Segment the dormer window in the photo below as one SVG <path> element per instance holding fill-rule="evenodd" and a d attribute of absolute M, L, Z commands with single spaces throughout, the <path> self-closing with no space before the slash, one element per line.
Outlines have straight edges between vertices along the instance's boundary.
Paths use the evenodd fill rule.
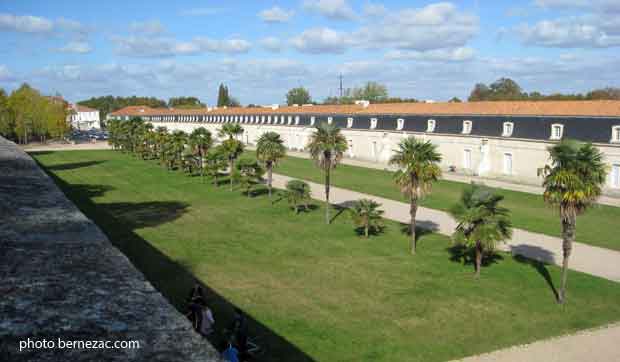
<path fill-rule="evenodd" d="M 348 117 L 347 120 L 347 128 L 352 128 L 353 124 L 353 119 L 352 117 Z"/>
<path fill-rule="evenodd" d="M 295 116 L 295 125 L 298 125 L 300 121 L 300 117 L 299 116 Z"/>
<path fill-rule="evenodd" d="M 290 125 L 291 125 L 293 121 L 293 117 L 292 116 L 288 116 L 288 120 L 287 124 Z"/>
<path fill-rule="evenodd" d="M 316 118 L 315 116 L 311 116 L 310 119 L 310 125 L 313 126 L 315 125 Z"/>
<path fill-rule="evenodd" d="M 270 124 L 271 124 L 272 117 L 270 116 L 271 115 L 267 116 L 267 123 Z"/>
<path fill-rule="evenodd" d="M 404 119 L 400 118 L 398 119 L 397 120 L 397 130 L 402 130 L 404 127 Z"/>
<path fill-rule="evenodd" d="M 427 128 L 426 132 L 433 132 L 435 131 L 436 121 L 433 119 L 429 119 L 427 122 Z"/>
<path fill-rule="evenodd" d="M 333 117 L 328 117 L 327 120 L 328 124 L 332 124 L 333 120 Z"/>
<path fill-rule="evenodd" d="M 376 118 L 371 118 L 370 129 L 376 129 L 378 121 L 378 119 Z"/>
<path fill-rule="evenodd" d="M 514 124 L 511 122 L 505 122 L 503 123 L 503 127 L 502 136 L 505 137 L 511 137 L 514 129 Z"/>
<path fill-rule="evenodd" d="M 463 121 L 463 126 L 462 133 L 465 134 L 470 134 L 472 129 L 472 122 L 468 120 L 464 120 L 466 121 Z"/>
<path fill-rule="evenodd" d="M 620 125 L 618 125 L 612 127 L 612 134 L 611 141 L 609 142 L 616 143 L 620 143 Z"/>
<path fill-rule="evenodd" d="M 551 126 L 551 134 L 550 139 L 554 140 L 558 140 L 562 139 L 563 135 L 563 127 L 565 127 L 561 124 L 554 124 L 552 125 Z"/>

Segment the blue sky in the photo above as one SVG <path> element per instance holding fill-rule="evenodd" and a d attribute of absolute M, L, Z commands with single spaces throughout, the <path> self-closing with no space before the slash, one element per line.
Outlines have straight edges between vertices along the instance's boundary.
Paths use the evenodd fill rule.
<path fill-rule="evenodd" d="M 47 93 L 59 92 L 72 102 L 99 95 L 141 95 L 165 98 L 176 96 L 196 96 L 210 104 L 214 103 L 219 83 L 226 82 L 232 94 L 243 103 L 269 104 L 283 102 L 286 90 L 300 85 L 308 88 L 316 101 L 338 93 L 338 74 L 343 74 L 345 87 L 355 87 L 366 81 L 376 81 L 386 84 L 391 95 L 424 99 L 446 100 L 454 96 L 465 98 L 476 82 L 487 83 L 504 76 L 514 78 L 526 91 L 559 92 L 583 92 L 597 87 L 620 86 L 620 1 L 616 0 L 434 1 L 357 1 L 335 0 L 261 1 L 41 1 L 0 2 L 0 86 L 10 91 L 25 81 Z"/>

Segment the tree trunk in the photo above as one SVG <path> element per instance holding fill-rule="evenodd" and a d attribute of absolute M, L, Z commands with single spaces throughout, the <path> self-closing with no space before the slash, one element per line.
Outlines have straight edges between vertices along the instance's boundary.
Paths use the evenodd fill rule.
<path fill-rule="evenodd" d="M 330 214 L 329 210 L 330 206 L 329 202 L 330 182 L 330 167 L 327 167 L 325 171 L 325 198 L 326 196 L 325 204 L 326 220 L 326 224 L 330 224 Z"/>
<path fill-rule="evenodd" d="M 416 235 L 416 216 L 418 207 L 417 202 L 417 197 L 413 190 L 410 201 L 410 215 L 411 219 L 410 223 L 411 243 L 411 254 L 415 255 L 416 253 L 417 240 Z"/>
<path fill-rule="evenodd" d="M 230 169 L 229 173 L 230 183 L 230 191 L 233 191 L 233 176 L 234 160 L 232 159 L 230 159 L 229 164 Z"/>
<path fill-rule="evenodd" d="M 369 226 L 367 225 L 366 224 L 364 228 L 365 230 L 365 237 L 368 238 L 369 236 Z"/>
<path fill-rule="evenodd" d="M 560 290 L 558 296 L 558 303 L 562 304 L 565 302 L 565 298 L 567 279 L 568 268 L 569 258 L 571 254 L 572 250 L 572 245 L 575 238 L 576 221 L 576 217 L 572 215 L 562 219 L 563 257 L 562 270 L 561 283 Z"/>
<path fill-rule="evenodd" d="M 482 245 L 480 241 L 476 241 L 475 252 L 475 277 L 478 279 L 480 275 L 481 265 L 483 254 Z"/>
<path fill-rule="evenodd" d="M 271 199 L 272 196 L 272 172 L 273 166 L 271 162 L 267 162 L 268 180 L 268 194 Z"/>

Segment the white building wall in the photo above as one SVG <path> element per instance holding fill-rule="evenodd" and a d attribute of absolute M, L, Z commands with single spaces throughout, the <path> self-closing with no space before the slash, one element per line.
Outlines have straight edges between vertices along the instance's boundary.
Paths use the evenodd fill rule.
<path fill-rule="evenodd" d="M 442 156 L 441 168 L 447 173 L 453 165 L 457 172 L 492 178 L 497 178 L 519 183 L 540 184 L 542 179 L 538 176 L 538 170 L 549 162 L 548 148 L 553 142 L 502 138 L 483 138 L 475 136 L 445 135 L 441 134 L 394 132 L 346 129 L 341 130 L 353 150 L 346 152 L 345 157 L 374 162 L 386 165 L 400 141 L 406 137 L 413 136 L 430 141 L 437 146 Z M 264 133 L 270 131 L 280 133 L 288 149 L 302 150 L 315 128 L 310 126 L 282 126 L 263 124 L 241 124 L 245 132 L 240 138 L 244 143 L 255 144 L 257 139 Z M 202 123 L 155 122 L 154 127 L 165 126 L 169 131 L 182 130 L 188 133 L 199 127 L 207 128 L 216 139 L 222 124 Z M 611 170 L 613 164 L 620 165 L 620 145 L 601 145 L 596 145 L 604 154 L 606 163 Z M 504 153 L 512 154 L 512 171 L 510 175 L 504 174 Z M 471 170 L 463 169 L 464 149 L 471 149 Z M 612 188 L 612 176 L 610 171 L 605 192 L 620 193 L 620 188 Z"/>

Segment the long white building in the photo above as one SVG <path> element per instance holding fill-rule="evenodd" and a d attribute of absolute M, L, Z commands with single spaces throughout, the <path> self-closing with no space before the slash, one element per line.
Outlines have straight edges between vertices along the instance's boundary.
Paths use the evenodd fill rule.
<path fill-rule="evenodd" d="M 244 127 L 243 142 L 252 145 L 263 132 L 276 131 L 283 137 L 288 149 L 303 150 L 315 126 L 322 122 L 331 123 L 341 127 L 349 145 L 346 157 L 386 164 L 397 145 L 402 139 L 412 135 L 433 142 L 443 155 L 442 166 L 446 172 L 454 172 L 501 179 L 518 183 L 539 184 L 538 169 L 549 162 L 548 146 L 564 138 L 571 138 L 593 143 L 603 152 L 609 171 L 606 193 L 620 193 L 620 101 L 545 101 L 539 102 L 408 103 L 386 104 L 329 105 L 321 106 L 316 105 L 283 107 L 241 108 L 222 108 L 195 110 L 156 109 L 143 106 L 127 107 L 110 114 L 110 118 L 128 120 L 132 117 L 140 117 L 145 121 L 174 130 L 190 132 L 199 127 L 205 127 L 215 135 L 223 123 L 239 123 Z"/>

